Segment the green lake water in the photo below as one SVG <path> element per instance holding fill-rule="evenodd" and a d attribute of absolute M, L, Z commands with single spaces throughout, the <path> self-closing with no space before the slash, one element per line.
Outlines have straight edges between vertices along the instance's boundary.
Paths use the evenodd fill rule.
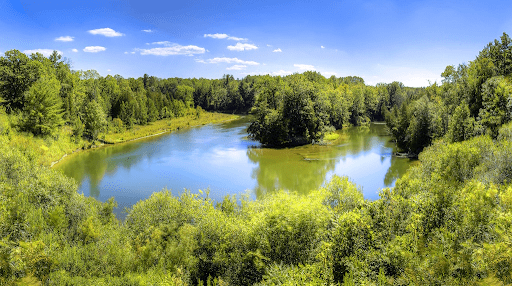
<path fill-rule="evenodd" d="M 362 187 L 365 198 L 373 200 L 378 198 L 379 189 L 393 186 L 395 182 L 407 169 L 411 164 L 411 160 L 392 156 L 394 145 L 386 131 L 385 124 L 373 123 L 368 127 L 350 127 L 339 131 L 340 137 L 330 145 L 311 145 L 280 149 L 262 148 L 258 142 L 247 139 L 248 118 L 243 118 L 228 123 L 198 127 L 76 154 L 53 167 L 78 181 L 80 192 L 104 201 L 111 197 L 115 198 L 119 205 L 118 212 L 148 197 L 154 192 L 167 188 L 177 195 L 186 188 L 193 192 L 209 189 L 210 197 L 219 201 L 226 195 L 247 193 L 254 199 L 260 198 L 278 189 L 283 189 L 306 193 L 320 187 L 334 175 L 347 176 L 354 182 Z"/>

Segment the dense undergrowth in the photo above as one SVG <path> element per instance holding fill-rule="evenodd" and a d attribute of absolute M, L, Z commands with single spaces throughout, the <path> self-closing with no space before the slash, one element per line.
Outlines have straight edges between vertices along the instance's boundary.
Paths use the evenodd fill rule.
<path fill-rule="evenodd" d="M 512 188 L 509 183 L 512 176 L 512 124 L 501 127 L 497 141 L 483 135 L 458 144 L 438 141 L 420 155 L 420 163 L 397 182 L 393 190 L 383 189 L 377 201 L 365 201 L 360 190 L 346 178 L 335 177 L 322 188 L 305 196 L 283 191 L 268 195 L 263 200 L 253 201 L 243 197 L 227 197 L 221 202 L 215 202 L 206 196 L 187 192 L 175 197 L 168 191 L 159 192 L 129 208 L 125 221 L 118 221 L 112 212 L 117 203 L 112 199 L 104 203 L 77 193 L 77 183 L 59 173 L 37 164 L 37 155 L 31 149 L 13 148 L 11 142 L 25 135 L 11 131 L 8 135 L 4 130 L 0 138 L 0 283 L 27 285 L 100 285 L 196 285 L 203 282 L 210 285 L 319 285 L 332 284 L 355 285 L 447 285 L 464 284 L 501 285 L 512 282 L 512 254 L 510 249 L 512 224 Z"/>

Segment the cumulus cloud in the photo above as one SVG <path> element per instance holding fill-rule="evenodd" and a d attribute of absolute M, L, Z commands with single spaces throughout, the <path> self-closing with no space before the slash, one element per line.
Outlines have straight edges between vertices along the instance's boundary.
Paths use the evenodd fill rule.
<path fill-rule="evenodd" d="M 115 37 L 124 36 L 124 34 L 116 31 L 110 28 L 102 28 L 98 29 L 91 30 L 87 31 L 91 34 L 96 35 L 102 35 L 108 37 Z"/>
<path fill-rule="evenodd" d="M 95 53 L 99 52 L 107 50 L 105 49 L 107 48 L 100 46 L 88 46 L 83 49 L 84 52 Z"/>
<path fill-rule="evenodd" d="M 208 37 L 216 39 L 225 39 L 239 41 L 247 41 L 247 39 L 245 38 L 241 38 L 229 36 L 230 35 L 217 33 L 215 34 L 204 34 L 205 39 L 207 37 Z"/>
<path fill-rule="evenodd" d="M 55 38 L 55 41 L 67 42 L 71 42 L 74 41 L 74 37 L 68 36 L 60 36 L 62 37 Z"/>
<path fill-rule="evenodd" d="M 225 69 L 228 70 L 242 70 L 246 68 L 248 66 L 244 65 L 234 65 Z"/>
<path fill-rule="evenodd" d="M 299 64 L 294 64 L 294 67 L 296 67 L 300 70 L 315 70 L 315 67 L 313 65 Z"/>
<path fill-rule="evenodd" d="M 229 50 L 240 51 L 249 50 L 258 49 L 258 47 L 254 45 L 245 43 L 238 43 L 234 46 L 231 46 L 231 45 L 227 47 Z"/>
<path fill-rule="evenodd" d="M 171 46 L 172 44 L 171 42 L 167 41 L 159 41 L 157 42 L 152 42 L 151 44 L 154 45 L 158 45 Z M 151 45 L 149 44 L 151 43 L 146 43 L 146 45 Z"/>
<path fill-rule="evenodd" d="M 39 53 L 46 57 L 48 57 L 52 54 L 54 50 L 52 49 L 34 49 L 30 50 L 25 50 L 22 52 L 28 55 L 35 54 L 35 53 Z M 63 54 L 61 51 L 57 50 L 58 54 L 63 55 Z"/>
<path fill-rule="evenodd" d="M 76 52 L 75 53 L 79 51 L 76 49 L 72 49 L 72 52 Z"/>
<path fill-rule="evenodd" d="M 153 30 L 149 29 L 145 29 L 141 31 L 144 31 L 142 32 L 150 33 L 155 32 Z"/>
<path fill-rule="evenodd" d="M 195 54 L 201 54 L 205 53 L 205 49 L 194 45 L 183 46 L 176 44 L 170 46 L 147 49 L 136 49 L 142 55 L 153 55 L 160 56 L 181 55 L 186 55 L 191 56 Z"/>
<path fill-rule="evenodd" d="M 326 47 L 322 46 L 320 47 L 323 49 Z"/>
<path fill-rule="evenodd" d="M 272 51 L 274 52 L 281 52 L 283 51 L 279 48 L 274 50 Z"/>
<path fill-rule="evenodd" d="M 197 59 L 196 62 L 203 63 L 208 63 L 212 64 L 221 63 L 235 64 L 250 65 L 259 65 L 259 63 L 252 61 L 247 61 L 241 60 L 237 58 L 217 57 L 215 58 L 206 60 L 206 61 L 201 59 Z"/>

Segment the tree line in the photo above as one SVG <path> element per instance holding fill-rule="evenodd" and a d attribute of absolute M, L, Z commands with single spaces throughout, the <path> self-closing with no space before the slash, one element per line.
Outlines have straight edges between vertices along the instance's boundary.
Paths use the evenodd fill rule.
<path fill-rule="evenodd" d="M 505 32 L 501 37 L 488 44 L 473 61 L 456 67 L 452 65 L 448 66 L 441 75 L 443 79 L 441 84 L 434 83 L 412 97 L 406 97 L 402 104 L 398 104 L 392 108 L 386 117 L 386 122 L 397 142 L 397 146 L 405 152 L 417 154 L 436 139 L 443 138 L 451 142 L 459 142 L 480 135 L 487 134 L 493 138 L 496 138 L 500 126 L 512 120 L 512 43 L 510 38 Z"/>
<path fill-rule="evenodd" d="M 331 132 L 349 125 L 364 125 L 372 121 L 382 121 L 389 110 L 401 104 L 405 99 L 419 93 L 421 89 L 405 87 L 402 83 L 398 82 L 373 86 L 366 85 L 361 77 L 335 77 L 325 78 L 319 72 L 308 71 L 301 74 L 295 74 L 284 77 L 277 77 L 265 76 L 255 83 L 255 103 L 252 109 L 255 119 L 248 129 L 250 136 L 264 144 L 276 146 L 285 145 L 305 144 L 321 140 L 326 132 Z"/>
<path fill-rule="evenodd" d="M 19 115 L 19 128 L 37 135 L 52 136 L 61 125 L 70 125 L 76 138 L 84 137 L 95 140 L 101 132 L 118 132 L 131 128 L 136 124 L 145 125 L 160 119 L 180 117 L 199 109 L 209 111 L 232 112 L 250 112 L 255 114 L 255 121 L 249 129 L 250 136 L 266 145 L 302 144 L 321 139 L 324 134 L 347 125 L 363 125 L 373 120 L 383 120 L 387 111 L 418 93 L 420 89 L 407 88 L 398 82 L 368 86 L 361 77 L 324 77 L 319 73 L 311 71 L 287 76 L 247 76 L 240 80 L 226 74 L 220 79 L 189 79 L 175 78 L 161 79 L 147 74 L 139 78 L 124 78 L 118 75 L 102 77 L 95 70 L 81 71 L 72 71 L 70 62 L 55 51 L 47 58 L 38 53 L 28 56 L 17 50 L 9 50 L 0 59 L 0 97 L 7 113 Z"/>
<path fill-rule="evenodd" d="M 242 80 L 236 80 L 229 74 L 218 80 L 172 78 L 162 79 L 146 75 L 139 78 L 124 78 L 118 75 L 102 77 L 95 70 L 81 71 L 71 70 L 71 64 L 55 51 L 47 58 L 38 53 L 28 56 L 17 50 L 9 50 L 0 59 L 0 93 L 1 103 L 9 114 L 16 114 L 19 118 L 19 128 L 37 135 L 52 136 L 61 125 L 70 125 L 77 138 L 84 136 L 93 140 L 97 139 L 100 132 L 107 131 L 118 131 L 132 128 L 134 124 L 145 125 L 160 119 L 181 117 L 188 113 L 195 112 L 194 108 L 215 111 L 243 112 L 252 106 L 254 98 L 252 87 L 254 79 L 248 76 Z"/>

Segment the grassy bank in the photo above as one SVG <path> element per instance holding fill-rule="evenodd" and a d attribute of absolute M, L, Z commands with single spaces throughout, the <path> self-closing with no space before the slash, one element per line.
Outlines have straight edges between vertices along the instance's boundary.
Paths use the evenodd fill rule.
<path fill-rule="evenodd" d="M 137 139 L 159 134 L 185 128 L 209 124 L 213 124 L 233 120 L 240 117 L 237 115 L 218 113 L 202 112 L 198 117 L 196 114 L 190 114 L 183 117 L 159 120 L 146 125 L 135 125 L 132 129 L 117 133 L 104 134 L 104 139 L 105 143 L 113 144 L 118 143 L 125 142 Z"/>
<path fill-rule="evenodd" d="M 28 132 L 19 132 L 16 127 L 18 119 L 14 116 L 8 116 L 4 111 L 0 111 L 0 135 L 5 136 L 2 143 L 7 145 L 12 149 L 19 150 L 32 158 L 36 164 L 50 167 L 67 155 L 80 150 L 90 149 L 100 144 L 97 142 L 93 142 L 80 138 L 73 137 L 73 132 L 70 126 L 63 126 L 53 136 L 43 137 L 35 136 Z M 124 142 L 185 128 L 209 124 L 213 124 L 233 120 L 240 117 L 237 115 L 205 112 L 201 112 L 199 116 L 190 114 L 180 118 L 166 119 L 156 121 L 147 125 L 135 125 L 132 129 L 117 133 L 109 133 L 100 135 L 100 139 L 104 137 L 104 142 L 112 144 Z"/>

